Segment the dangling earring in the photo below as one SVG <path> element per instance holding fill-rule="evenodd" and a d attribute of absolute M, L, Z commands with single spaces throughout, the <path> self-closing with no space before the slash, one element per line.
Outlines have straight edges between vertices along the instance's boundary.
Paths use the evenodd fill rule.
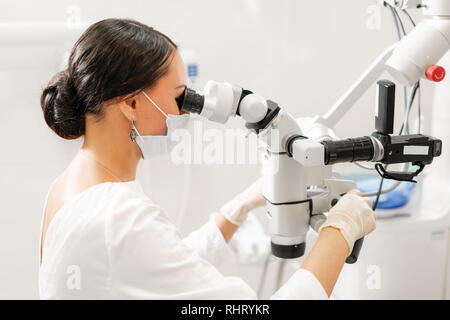
<path fill-rule="evenodd" d="M 135 141 L 136 139 L 136 132 L 134 122 L 135 124 L 134 117 L 132 117 L 131 124 L 130 137 L 131 141 Z"/>

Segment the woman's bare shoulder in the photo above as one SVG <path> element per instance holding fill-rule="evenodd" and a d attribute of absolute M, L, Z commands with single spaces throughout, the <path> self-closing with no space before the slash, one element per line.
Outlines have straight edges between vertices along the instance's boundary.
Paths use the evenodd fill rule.
<path fill-rule="evenodd" d="M 44 209 L 44 214 L 42 226 L 42 244 L 44 241 L 46 232 L 52 220 L 65 205 L 66 204 L 84 191 L 96 185 L 104 182 L 108 182 L 108 179 L 91 164 L 80 159 L 75 158 L 67 168 L 58 176 L 50 187 Z"/>

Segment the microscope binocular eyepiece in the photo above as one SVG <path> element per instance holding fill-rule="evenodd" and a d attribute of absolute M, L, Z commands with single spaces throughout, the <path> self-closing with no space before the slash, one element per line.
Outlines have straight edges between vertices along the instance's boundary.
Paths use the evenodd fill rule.
<path fill-rule="evenodd" d="M 200 114 L 203 108 L 205 100 L 205 97 L 194 90 L 186 87 L 186 88 L 180 97 L 176 99 L 179 110 L 182 111 L 192 113 Z"/>

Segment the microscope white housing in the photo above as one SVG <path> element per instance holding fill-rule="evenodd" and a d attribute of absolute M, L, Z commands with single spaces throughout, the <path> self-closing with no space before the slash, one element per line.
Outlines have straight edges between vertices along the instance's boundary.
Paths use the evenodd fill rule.
<path fill-rule="evenodd" d="M 445 76 L 445 71 L 441 68 L 432 68 L 443 56 L 450 48 L 450 1 L 442 0 L 422 0 L 423 12 L 426 18 L 421 22 L 405 37 L 398 43 L 392 55 L 386 63 L 386 69 L 399 81 L 406 86 L 412 86 L 419 80 L 426 77 L 430 80 L 438 82 L 442 80 Z M 408 3 L 397 2 L 397 6 L 402 8 L 408 7 Z"/>

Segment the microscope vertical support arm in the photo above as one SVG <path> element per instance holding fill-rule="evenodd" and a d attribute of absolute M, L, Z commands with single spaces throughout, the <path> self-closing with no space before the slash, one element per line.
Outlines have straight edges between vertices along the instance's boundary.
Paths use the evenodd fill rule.
<path fill-rule="evenodd" d="M 322 120 L 322 123 L 329 128 L 333 128 L 358 100 L 376 81 L 385 70 L 385 63 L 391 56 L 397 44 L 397 42 L 385 50 L 358 79 L 333 106 L 324 116 Z"/>

